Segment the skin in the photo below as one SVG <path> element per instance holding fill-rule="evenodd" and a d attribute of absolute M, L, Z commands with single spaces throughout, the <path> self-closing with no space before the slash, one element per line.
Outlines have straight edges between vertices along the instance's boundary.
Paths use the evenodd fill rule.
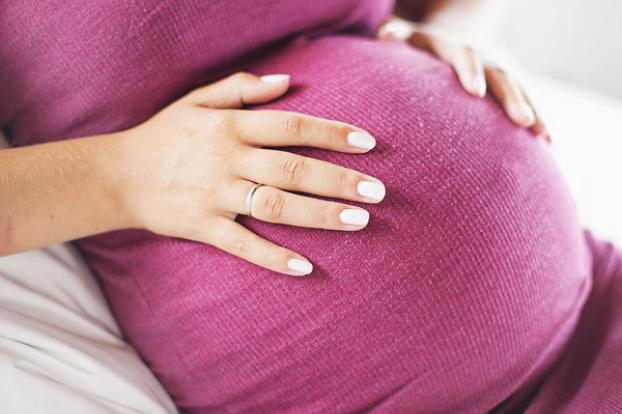
<path fill-rule="evenodd" d="M 289 259 L 307 260 L 298 254 L 261 238 L 234 221 L 238 214 L 246 214 L 244 199 L 255 182 L 266 184 L 255 192 L 251 213 L 255 218 L 273 223 L 347 231 L 361 230 L 365 225 L 342 224 L 339 213 L 347 209 L 365 211 L 355 206 L 292 194 L 287 190 L 367 203 L 376 203 L 382 200 L 364 197 L 356 191 L 361 181 L 376 183 L 383 188 L 379 180 L 359 172 L 322 161 L 268 148 L 276 146 L 306 146 L 361 155 L 369 150 L 351 146 L 346 139 L 351 132 L 367 133 L 351 125 L 283 111 L 249 111 L 241 109 L 243 105 L 267 102 L 282 96 L 289 89 L 289 76 L 271 76 L 267 82 L 251 74 L 239 73 L 221 81 L 196 90 L 165 108 L 148 121 L 132 129 L 112 134 L 4 150 L 0 151 L 0 254 L 8 254 L 118 229 L 141 228 L 160 234 L 207 243 L 263 267 L 295 277 L 306 273 L 288 268 Z"/>
<path fill-rule="evenodd" d="M 365 203 L 378 203 L 386 191 L 380 181 L 361 172 L 270 148 L 284 146 L 306 146 L 363 155 L 374 147 L 375 141 L 369 134 L 351 125 L 283 111 L 246 111 L 244 105 L 268 102 L 283 96 L 290 86 L 287 74 L 260 78 L 250 74 L 240 73 L 196 90 L 168 106 L 144 123 L 125 131 L 0 151 L 0 256 L 115 230 L 131 228 L 145 229 L 158 234 L 206 243 L 273 271 L 293 276 L 310 274 L 313 266 L 307 259 L 294 252 L 263 239 L 234 221 L 238 214 L 246 214 L 246 196 L 255 183 L 261 183 L 252 200 L 250 215 L 260 220 L 297 226 L 356 232 L 366 227 L 369 216 L 365 210 L 344 203 L 330 202 L 292 193 L 297 192 Z M 466 90 L 481 97 L 489 88 L 515 122 L 542 135 L 547 132 L 534 111 L 526 117 L 525 105 L 531 106 L 521 89 L 502 69 L 482 64 L 473 48 L 456 43 L 406 22 L 407 34 L 402 40 L 436 55 L 453 66 Z M 433 27 L 435 23 L 445 25 L 453 19 L 466 20 L 457 1 L 430 2 L 425 21 Z M 376 195 L 373 199 L 359 194 L 360 182 L 376 185 Z M 380 39 L 395 39 L 398 34 L 385 24 L 379 31 Z M 358 224 L 344 223 L 343 212 L 356 213 Z M 348 138 L 353 132 L 359 133 L 357 147 Z M 464 3 L 481 4 L 496 0 L 469 0 Z M 291 266 L 291 259 L 298 260 L 298 266 Z"/>
<path fill-rule="evenodd" d="M 484 61 L 474 45 L 485 45 L 496 31 L 495 23 L 499 22 L 505 2 L 500 0 L 434 0 L 427 2 L 421 21 L 416 23 L 395 16 L 380 27 L 377 35 L 380 40 L 403 40 L 415 48 L 429 52 L 452 66 L 466 91 L 476 97 L 484 97 L 488 91 L 495 97 L 512 121 L 522 127 L 530 128 L 536 136 L 550 143 L 551 137 L 539 115 L 519 83 L 501 67 L 492 62 Z M 410 16 L 416 5 L 422 2 L 408 0 L 398 1 L 398 12 L 403 16 Z"/>

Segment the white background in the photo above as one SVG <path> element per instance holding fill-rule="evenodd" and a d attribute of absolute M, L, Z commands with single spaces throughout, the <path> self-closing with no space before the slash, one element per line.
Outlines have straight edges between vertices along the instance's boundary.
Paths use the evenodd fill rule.
<path fill-rule="evenodd" d="M 501 34 L 503 48 L 518 60 L 524 84 L 553 135 L 554 143 L 552 149 L 575 197 L 583 225 L 593 230 L 599 236 L 613 241 L 622 247 L 622 113 L 622 0 L 616 0 L 524 0 L 510 2 L 509 12 Z"/>
<path fill-rule="evenodd" d="M 508 1 L 510 10 L 508 24 L 504 25 L 503 38 L 513 52 L 523 64 L 542 73 L 591 88 L 603 94 L 622 99 L 622 0 L 520 0 Z"/>

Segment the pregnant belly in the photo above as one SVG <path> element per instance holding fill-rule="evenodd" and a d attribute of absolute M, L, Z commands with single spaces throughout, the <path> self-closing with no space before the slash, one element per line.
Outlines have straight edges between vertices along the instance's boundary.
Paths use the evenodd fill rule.
<path fill-rule="evenodd" d="M 299 252 L 314 262 L 316 270 L 312 278 L 289 278 L 264 270 L 205 245 L 133 231 L 118 232 L 83 240 L 79 245 L 99 275 L 121 327 L 181 407 L 195 413 L 218 412 L 482 412 L 492 409 L 511 396 L 529 392 L 559 353 L 572 330 L 589 286 L 588 271 L 589 261 L 567 189 L 546 150 L 527 131 L 513 127 L 491 99 L 472 98 L 462 91 L 450 69 L 432 58 L 400 44 L 373 42 L 362 38 L 334 37 L 299 41 L 248 68 L 259 73 L 292 73 L 294 88 L 285 98 L 263 107 L 302 112 L 355 124 L 370 131 L 378 139 L 378 147 L 368 155 L 351 155 L 297 148 L 292 151 L 348 166 L 380 178 L 387 186 L 387 198 L 379 205 L 368 206 L 372 222 L 363 232 L 343 233 L 266 224 L 245 217 L 238 220 L 266 238 Z"/>

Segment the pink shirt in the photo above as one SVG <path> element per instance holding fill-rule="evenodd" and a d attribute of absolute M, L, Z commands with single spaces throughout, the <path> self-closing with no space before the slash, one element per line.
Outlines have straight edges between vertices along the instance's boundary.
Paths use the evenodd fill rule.
<path fill-rule="evenodd" d="M 307 280 L 279 276 L 209 246 L 135 230 L 100 235 L 77 242 L 88 263 L 97 273 L 121 328 L 182 409 L 194 413 L 330 413 L 353 412 L 396 413 L 474 413 L 528 409 L 534 413 L 556 412 L 563 408 L 582 413 L 619 412 L 622 392 L 620 370 L 622 304 L 620 255 L 609 246 L 584 237 L 575 216 L 574 204 L 552 159 L 527 131 L 513 126 L 492 98 L 478 99 L 464 93 L 450 67 L 403 44 L 375 42 L 368 37 L 394 6 L 390 0 L 114 0 L 91 2 L 69 0 L 41 2 L 5 1 L 0 18 L 0 122 L 14 143 L 21 145 L 124 129 L 146 120 L 166 104 L 190 90 L 241 68 L 261 73 L 291 73 L 294 86 L 289 95 L 263 108 L 297 111 L 352 123 L 372 132 L 379 142 L 376 149 L 363 157 L 301 148 L 292 151 L 358 169 L 381 179 L 389 191 L 384 203 L 367 207 L 373 220 L 363 232 L 343 233 L 272 225 L 243 217 L 238 220 L 262 236 L 299 252 L 314 261 L 316 272 Z"/>

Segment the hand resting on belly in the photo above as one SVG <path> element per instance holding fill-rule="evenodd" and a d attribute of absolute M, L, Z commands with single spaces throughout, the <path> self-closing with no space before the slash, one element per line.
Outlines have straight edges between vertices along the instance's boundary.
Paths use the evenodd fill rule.
<path fill-rule="evenodd" d="M 371 133 L 377 140 L 376 148 L 364 156 L 304 148 L 285 148 L 293 152 L 365 172 L 386 184 L 387 196 L 383 203 L 364 206 L 372 217 L 364 232 L 341 232 L 276 225 L 243 216 L 237 221 L 266 239 L 313 259 L 315 272 L 309 278 L 286 278 L 207 245 L 163 237 L 137 230 L 111 233 L 78 242 L 88 261 L 99 274 L 120 325 L 181 407 L 193 413 L 222 412 L 452 412 L 483 412 L 494 408 L 528 381 L 536 381 L 555 359 L 572 330 L 589 286 L 589 260 L 568 190 L 546 149 L 529 132 L 512 124 L 490 98 L 482 100 L 464 93 L 449 67 L 404 45 L 378 42 L 352 37 L 326 37 L 310 41 L 302 39 L 246 68 L 257 73 L 291 73 L 293 89 L 283 98 L 255 110 L 286 110 L 346 122 Z"/>

